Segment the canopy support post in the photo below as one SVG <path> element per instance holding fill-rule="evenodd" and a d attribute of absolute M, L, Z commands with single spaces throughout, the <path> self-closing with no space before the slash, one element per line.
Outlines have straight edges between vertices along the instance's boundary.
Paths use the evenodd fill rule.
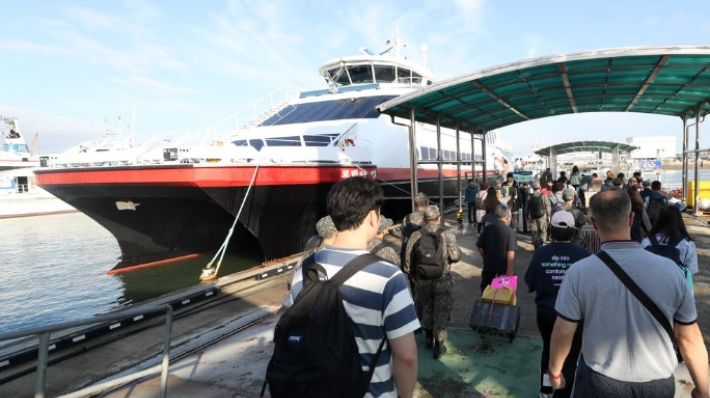
<path fill-rule="evenodd" d="M 487 183 L 488 183 L 488 179 L 487 156 L 487 131 L 483 129 L 481 142 L 482 144 L 482 157 L 483 165 L 482 170 L 483 168 L 483 181 Z"/>
<path fill-rule="evenodd" d="M 444 196 L 443 173 L 443 152 L 441 142 L 441 128 L 440 117 L 437 115 L 436 124 L 438 164 L 438 176 L 439 198 L 440 224 L 443 228 L 444 224 L 444 219 L 443 215 L 444 209 Z"/>
<path fill-rule="evenodd" d="M 616 176 L 619 172 L 620 168 L 620 150 L 619 145 L 614 145 L 612 148 L 612 171 Z"/>
<path fill-rule="evenodd" d="M 700 107 L 695 112 L 695 175 L 693 176 L 695 179 L 695 185 L 693 188 L 693 194 L 695 194 L 695 200 L 693 203 L 693 214 L 697 217 L 700 212 L 700 153 Z"/>
<path fill-rule="evenodd" d="M 687 115 L 683 114 L 682 118 L 683 126 L 683 137 L 682 168 L 682 202 L 687 205 L 688 179 L 688 142 L 689 136 L 687 128 Z"/>
<path fill-rule="evenodd" d="M 476 165 L 475 160 L 476 162 L 475 149 L 475 140 L 474 129 L 472 128 L 470 132 L 471 138 L 471 169 L 472 175 L 471 179 L 473 179 L 475 183 L 476 181 Z"/>
<path fill-rule="evenodd" d="M 410 116 L 409 141 L 410 153 L 410 181 L 412 201 L 412 212 L 416 212 L 416 197 L 418 193 L 418 176 L 417 171 L 418 167 L 418 163 L 416 145 L 416 120 L 415 109 L 411 109 Z"/>
<path fill-rule="evenodd" d="M 456 124 L 456 140 L 457 162 L 457 187 L 459 203 L 459 211 L 462 211 L 463 207 L 463 203 L 461 177 L 461 161 L 460 138 L 460 130 L 459 121 Z"/>
<path fill-rule="evenodd" d="M 554 147 L 550 147 L 549 152 L 549 165 L 551 173 L 553 177 L 553 181 L 557 179 L 557 149 Z"/>

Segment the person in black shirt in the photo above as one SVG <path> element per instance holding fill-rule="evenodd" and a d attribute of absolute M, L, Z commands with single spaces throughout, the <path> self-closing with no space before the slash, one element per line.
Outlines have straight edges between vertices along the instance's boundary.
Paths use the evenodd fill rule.
<path fill-rule="evenodd" d="M 560 286 L 569 267 L 576 262 L 591 255 L 589 251 L 569 242 L 575 235 L 575 217 L 569 211 L 559 211 L 553 214 L 550 225 L 551 235 L 553 243 L 541 247 L 535 251 L 525 275 L 525 280 L 530 292 L 536 292 L 537 318 L 537 324 L 543 339 L 543 348 L 540 371 L 540 396 L 552 396 L 553 391 L 547 370 L 549 361 L 551 335 L 557 316 L 554 308 Z M 563 367 L 563 371 L 566 380 L 574 380 L 577 360 L 582 344 L 581 327 L 579 327 L 573 341 L 572 348 Z M 572 390 L 572 383 L 568 383 L 566 388 L 555 393 L 555 397 L 570 397 Z"/>
<path fill-rule="evenodd" d="M 482 281 L 480 286 L 482 291 L 492 282 L 493 278 L 502 275 L 513 275 L 513 265 L 517 244 L 515 231 L 508 227 L 511 217 L 510 207 L 499 205 L 495 209 L 495 214 L 496 220 L 489 224 L 480 236 L 476 244 L 480 254 L 483 258 L 483 262 Z"/>

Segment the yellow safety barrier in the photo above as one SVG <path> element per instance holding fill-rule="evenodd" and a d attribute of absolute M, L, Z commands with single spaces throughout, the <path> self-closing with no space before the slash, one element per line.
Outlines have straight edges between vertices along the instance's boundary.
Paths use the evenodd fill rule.
<path fill-rule="evenodd" d="M 700 200 L 706 199 L 710 199 L 710 181 L 699 181 L 699 196 Z M 695 207 L 695 186 L 694 181 L 688 181 L 688 188 L 686 198 L 688 207 Z"/>

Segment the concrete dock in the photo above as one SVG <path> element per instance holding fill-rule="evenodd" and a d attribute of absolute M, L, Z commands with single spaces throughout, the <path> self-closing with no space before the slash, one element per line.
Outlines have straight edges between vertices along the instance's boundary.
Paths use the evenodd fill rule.
<path fill-rule="evenodd" d="M 174 327 L 176 335 L 173 339 L 174 358 L 171 363 L 168 384 L 168 397 L 256 397 L 260 394 L 267 364 L 272 352 L 273 329 L 281 312 L 280 301 L 286 293 L 284 277 L 263 280 L 258 287 L 252 287 L 245 281 L 226 289 L 223 294 L 241 298 L 177 320 Z M 435 398 L 462 397 L 537 397 L 541 343 L 535 319 L 534 296 L 526 291 L 524 281 L 519 283 L 518 298 L 522 315 L 519 335 L 511 344 L 505 339 L 479 335 L 467 326 L 473 305 L 480 293 L 479 288 L 482 260 L 475 247 L 476 232 L 467 225 L 460 229 L 451 218 L 447 223 L 459 240 L 463 253 L 462 261 L 452 266 L 456 288 L 456 302 L 450 325 L 449 352 L 439 361 L 433 360 L 430 350 L 424 348 L 423 335 L 417 334 L 419 358 L 418 396 Z M 48 396 L 60 396 L 90 385 L 106 387 L 94 389 L 94 396 L 117 398 L 143 398 L 160 396 L 160 371 L 115 389 L 110 387 L 111 381 L 157 365 L 160 355 L 162 327 L 153 329 L 108 344 L 50 367 L 48 373 Z M 700 273 L 695 276 L 695 292 L 700 325 L 709 346 L 710 316 L 710 270 L 707 266 L 710 255 L 710 227 L 697 220 L 686 217 L 686 224 L 698 247 Z M 0 396 L 33 397 L 34 372 L 0 387 Z M 518 234 L 519 249 L 515 261 L 515 271 L 520 277 L 524 274 L 533 252 L 529 234 Z M 677 389 L 676 397 L 689 397 L 693 386 L 685 368 L 682 364 L 676 371 Z M 394 246 L 398 244 L 396 237 L 388 237 Z"/>

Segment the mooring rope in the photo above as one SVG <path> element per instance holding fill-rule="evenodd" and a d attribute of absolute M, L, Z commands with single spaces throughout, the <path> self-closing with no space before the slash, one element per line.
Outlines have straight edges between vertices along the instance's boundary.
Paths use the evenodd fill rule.
<path fill-rule="evenodd" d="M 219 260 L 217 264 L 216 268 L 211 278 L 215 278 L 220 268 L 230 240 L 233 234 L 235 228 L 237 224 L 241 213 L 245 205 L 247 199 L 249 195 L 251 189 L 254 184 L 260 165 L 259 161 L 257 159 L 257 164 L 250 183 L 247 189 L 238 212 L 230 229 L 225 240 L 218 251 L 217 251 L 212 259 L 207 265 L 206 269 L 210 269 L 219 255 Z"/>

